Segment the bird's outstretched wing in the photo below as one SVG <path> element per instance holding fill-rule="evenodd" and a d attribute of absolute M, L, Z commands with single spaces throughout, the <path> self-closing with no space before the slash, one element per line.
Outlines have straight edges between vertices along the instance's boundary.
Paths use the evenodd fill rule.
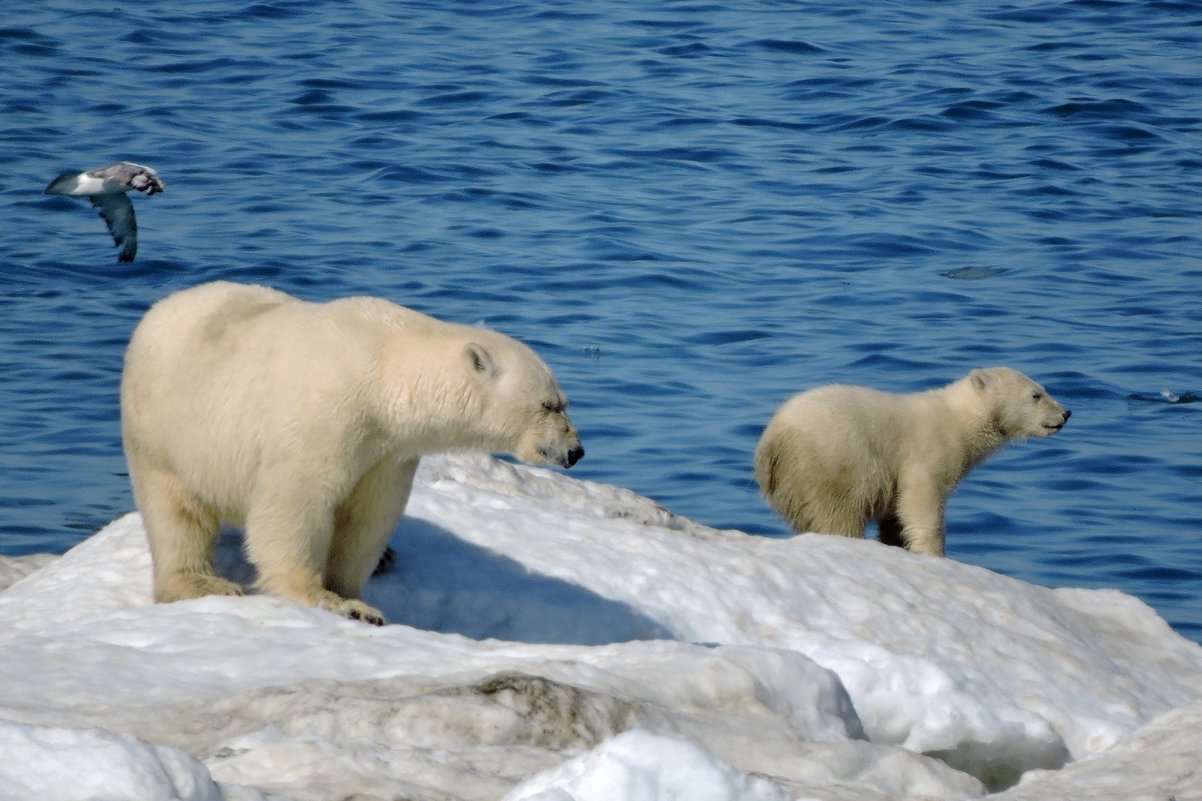
<path fill-rule="evenodd" d="M 105 220 L 116 245 L 120 248 L 118 257 L 120 262 L 130 262 L 134 260 L 137 249 L 137 225 L 133 205 L 124 193 L 90 195 L 89 199 Z"/>

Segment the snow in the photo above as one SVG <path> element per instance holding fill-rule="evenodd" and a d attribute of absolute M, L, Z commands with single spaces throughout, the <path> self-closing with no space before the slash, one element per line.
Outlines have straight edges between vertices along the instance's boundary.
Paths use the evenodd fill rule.
<path fill-rule="evenodd" d="M 396 564 L 369 584 L 367 601 L 383 610 L 393 625 L 376 628 L 270 597 L 214 598 L 159 606 L 150 602 L 150 560 L 139 516 L 127 514 L 60 558 L 20 557 L 0 560 L 0 679 L 0 799 L 227 799 L 474 799 L 606 801 L 974 798 L 995 790 L 997 799 L 1202 799 L 1202 648 L 1178 636 L 1146 605 L 1119 592 L 1042 588 L 949 560 L 919 556 L 875 543 L 814 535 L 777 540 L 701 527 L 627 491 L 480 456 L 426 459 L 394 542 Z M 222 573 L 249 582 L 235 531 L 218 546 Z"/>
<path fill-rule="evenodd" d="M 0 591 L 6 589 L 17 581 L 34 572 L 55 559 L 54 555 L 42 553 L 18 557 L 9 557 L 0 555 Z"/>
<path fill-rule="evenodd" d="M 188 801 L 252 800 L 266 797 L 248 788 L 226 794 L 215 784 L 205 766 L 179 749 L 155 746 L 127 734 L 118 734 L 100 729 L 64 729 L 0 721 L 0 754 L 4 754 L 0 774 L 5 779 L 0 791 L 6 798 L 37 799 L 155 798 Z M 76 766 L 65 782 L 64 765 Z"/>
<path fill-rule="evenodd" d="M 506 796 L 506 801 L 609 801 L 615 798 L 658 798 L 672 795 L 692 801 L 787 801 L 788 795 L 778 786 L 764 778 L 750 776 L 714 759 L 710 754 L 689 741 L 633 730 L 616 736 L 595 749 L 524 783 Z"/>

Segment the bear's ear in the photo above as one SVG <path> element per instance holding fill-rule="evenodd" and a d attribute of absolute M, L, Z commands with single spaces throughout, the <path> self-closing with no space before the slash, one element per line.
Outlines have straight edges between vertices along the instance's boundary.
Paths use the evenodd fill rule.
<path fill-rule="evenodd" d="M 969 374 L 969 378 L 974 388 L 982 392 L 990 382 L 990 375 L 985 369 L 975 369 Z"/>
<path fill-rule="evenodd" d="M 482 346 L 474 342 L 469 342 L 465 347 L 465 355 L 472 370 L 476 373 L 485 377 L 492 377 L 497 372 L 497 367 L 490 353 Z"/>

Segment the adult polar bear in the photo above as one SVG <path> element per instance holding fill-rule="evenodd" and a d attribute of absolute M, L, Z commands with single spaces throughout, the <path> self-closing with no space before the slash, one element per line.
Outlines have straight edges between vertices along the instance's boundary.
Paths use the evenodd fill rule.
<path fill-rule="evenodd" d="M 901 396 L 856 386 L 828 385 L 799 394 L 782 405 L 765 429 L 755 453 L 755 471 L 760 487 L 772 506 L 792 523 L 798 533 L 811 531 L 859 538 L 869 520 L 878 521 L 881 541 L 935 556 L 945 555 L 944 511 L 947 497 L 970 470 L 1010 440 L 1049 436 L 1059 431 L 1071 414 L 1030 378 L 1008 367 L 976 369 L 964 378 L 942 388 Z"/>
<path fill-rule="evenodd" d="M 153 557 L 156 601 L 165 602 L 218 594 L 241 594 L 241 587 L 214 574 L 211 552 L 222 521 L 244 528 L 248 558 L 257 568 L 259 589 L 380 625 L 383 615 L 360 600 L 362 588 L 380 558 L 404 510 L 421 455 L 463 449 L 508 452 L 527 462 L 570 466 L 584 455 L 577 432 L 566 412 L 567 401 L 546 364 L 525 345 L 494 331 L 446 323 L 375 297 L 347 298 L 324 304 L 310 303 L 266 287 L 216 282 L 175 293 L 152 306 L 136 329 L 127 350 L 121 388 L 123 440 L 137 505 L 144 518 Z"/>

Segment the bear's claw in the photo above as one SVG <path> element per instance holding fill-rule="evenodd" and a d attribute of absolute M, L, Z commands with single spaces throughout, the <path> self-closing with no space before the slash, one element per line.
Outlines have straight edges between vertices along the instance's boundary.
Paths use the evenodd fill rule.
<path fill-rule="evenodd" d="M 313 605 L 329 610 L 349 619 L 356 620 L 377 626 L 383 626 L 386 622 L 384 615 L 377 609 L 357 599 L 348 599 L 326 590 L 322 597 L 318 598 Z"/>
<path fill-rule="evenodd" d="M 366 614 L 357 609 L 352 609 L 347 616 L 351 619 L 358 620 L 377 626 L 383 626 L 385 621 L 382 615 L 368 613 Z"/>
<path fill-rule="evenodd" d="M 395 565 L 397 558 L 396 552 L 391 546 L 387 546 L 383 552 L 373 572 L 373 576 L 384 574 L 390 572 Z"/>
<path fill-rule="evenodd" d="M 385 625 L 385 618 L 381 612 L 359 601 L 353 600 L 346 600 L 338 611 L 344 616 L 353 620 L 358 620 L 372 625 L 379 626 Z"/>

